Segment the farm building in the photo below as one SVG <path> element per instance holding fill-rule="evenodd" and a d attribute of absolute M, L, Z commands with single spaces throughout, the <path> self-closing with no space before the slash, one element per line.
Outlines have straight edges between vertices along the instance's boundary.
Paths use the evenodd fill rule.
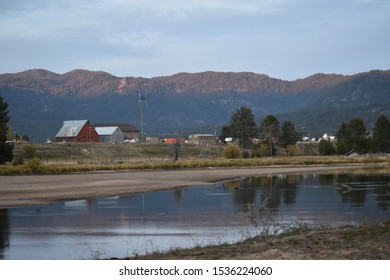
<path fill-rule="evenodd" d="M 71 121 L 63 121 L 63 125 L 59 131 L 56 136 L 56 142 L 78 142 L 82 143 L 89 142 L 95 142 L 95 143 L 99 142 L 99 136 L 94 128 L 88 120 L 73 120 Z"/>
<path fill-rule="evenodd" d="M 139 139 L 140 130 L 130 124 L 95 124 L 94 126 L 95 128 L 102 127 L 119 127 L 120 130 L 124 133 L 125 139 L 130 139 L 128 140 L 135 139 Z"/>
<path fill-rule="evenodd" d="M 99 136 L 99 142 L 110 143 L 117 143 L 122 142 L 125 140 L 125 136 L 118 126 L 114 126 L 110 127 L 96 127 L 95 129 L 97 133 Z"/>
<path fill-rule="evenodd" d="M 183 144 L 185 143 L 185 139 L 183 138 L 165 138 L 161 141 L 167 144 L 177 144 L 175 143 Z"/>
<path fill-rule="evenodd" d="M 188 139 L 188 143 L 198 145 L 203 145 L 207 146 L 216 145 L 216 136 L 213 134 L 191 134 Z"/>

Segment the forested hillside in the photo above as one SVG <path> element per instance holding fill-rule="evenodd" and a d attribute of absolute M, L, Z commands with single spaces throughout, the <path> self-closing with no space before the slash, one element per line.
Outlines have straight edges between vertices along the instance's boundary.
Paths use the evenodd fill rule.
<path fill-rule="evenodd" d="M 48 138 L 53 139 L 64 120 L 89 119 L 92 123 L 117 122 L 128 122 L 139 127 L 140 121 L 140 108 L 138 98 L 139 91 L 147 97 L 147 103 L 144 111 L 145 117 L 145 135 L 167 135 L 186 134 L 199 132 L 218 133 L 221 126 L 228 123 L 233 112 L 242 106 L 251 108 L 257 120 L 261 120 L 265 115 L 274 114 L 282 121 L 286 119 L 294 122 L 297 130 L 309 132 L 315 137 L 325 132 L 334 133 L 342 122 L 359 115 L 370 126 L 381 113 L 390 117 L 390 71 L 373 71 L 349 76 L 318 74 L 294 81 L 285 81 L 258 74 L 244 72 L 233 73 L 206 72 L 193 74 L 181 73 L 171 76 L 151 78 L 123 77 L 115 77 L 107 73 L 76 70 L 63 74 L 58 74 L 43 70 L 29 70 L 21 73 L 0 75 L 0 92 L 8 103 L 11 119 L 10 124 L 19 135 L 27 134 L 34 142 L 40 142 Z"/>

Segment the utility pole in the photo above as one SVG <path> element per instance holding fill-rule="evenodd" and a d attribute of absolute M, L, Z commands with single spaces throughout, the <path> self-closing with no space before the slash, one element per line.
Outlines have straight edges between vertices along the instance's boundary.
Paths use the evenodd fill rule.
<path fill-rule="evenodd" d="M 147 104 L 146 102 L 147 98 L 146 95 L 143 95 L 140 90 L 139 93 L 139 99 L 141 115 L 141 142 L 144 142 L 144 101 L 146 105 Z"/>

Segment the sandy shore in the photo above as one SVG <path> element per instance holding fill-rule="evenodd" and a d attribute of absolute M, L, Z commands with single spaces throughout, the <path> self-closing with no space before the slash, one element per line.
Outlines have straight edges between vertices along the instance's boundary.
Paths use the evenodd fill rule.
<path fill-rule="evenodd" d="M 190 186 L 195 186 L 210 185 L 220 181 L 236 179 L 244 177 L 258 176 L 270 174 L 281 174 L 337 170 L 358 167 L 355 165 L 343 166 L 306 166 L 288 167 L 284 166 L 253 168 L 233 168 L 219 169 L 215 168 L 205 169 L 198 169 L 138 171 L 112 172 L 100 172 L 62 175 L 6 176 L 0 176 L 0 209 L 5 208 L 32 205 L 39 205 L 51 203 L 62 200 L 71 200 L 124 195 Z"/>

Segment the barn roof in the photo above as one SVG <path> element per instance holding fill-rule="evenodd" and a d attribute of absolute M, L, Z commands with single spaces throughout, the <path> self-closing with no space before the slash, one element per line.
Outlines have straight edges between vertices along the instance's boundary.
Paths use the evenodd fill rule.
<path fill-rule="evenodd" d="M 95 129 L 97 133 L 100 137 L 101 134 L 102 136 L 105 135 L 112 135 L 118 128 L 119 130 L 118 126 L 112 126 L 108 127 L 96 127 Z"/>
<path fill-rule="evenodd" d="M 94 124 L 95 129 L 96 128 L 99 127 L 118 127 L 120 128 L 122 132 L 139 132 L 139 129 L 130 124 L 126 124 L 120 123 L 119 124 L 115 123 L 110 123 L 112 124 Z"/>
<path fill-rule="evenodd" d="M 75 137 L 79 134 L 81 130 L 88 121 L 89 120 L 74 120 L 70 121 L 64 121 L 62 127 L 57 134 L 56 137 Z"/>

